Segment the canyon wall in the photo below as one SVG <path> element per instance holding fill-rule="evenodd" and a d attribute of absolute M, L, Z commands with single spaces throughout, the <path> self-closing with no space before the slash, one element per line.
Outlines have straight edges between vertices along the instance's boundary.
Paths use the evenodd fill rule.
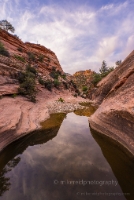
<path fill-rule="evenodd" d="M 134 51 L 131 52 L 131 53 L 119 66 L 100 82 L 98 83 L 97 88 L 93 94 L 92 95 L 92 99 L 95 103 L 99 104 L 99 107 L 93 115 L 89 118 L 90 126 L 95 130 L 112 138 L 120 143 L 126 148 L 133 154 L 134 154 Z"/>
<path fill-rule="evenodd" d="M 0 41 L 4 46 L 5 49 L 9 52 L 9 56 L 4 56 L 0 54 L 0 97 L 1 95 L 12 94 L 17 93 L 18 89 L 18 85 L 16 80 L 15 79 L 16 73 L 17 75 L 19 71 L 21 71 L 25 70 L 26 66 L 30 64 L 33 68 L 34 66 L 38 72 L 39 75 L 45 78 L 49 78 L 49 74 L 52 70 L 54 68 L 62 73 L 63 73 L 63 71 L 55 53 L 43 46 L 39 44 L 25 43 L 21 41 L 18 37 L 11 34 L 3 30 L 0 30 Z"/>
<path fill-rule="evenodd" d="M 68 100 L 72 98 L 72 93 L 74 89 L 73 85 L 70 78 L 64 73 L 58 60 L 54 52 L 41 45 L 37 44 L 28 43 L 23 43 L 18 37 L 11 34 L 3 30 L 0 30 L 0 114 L 0 151 L 12 142 L 29 133 L 33 131 L 41 128 L 40 122 L 45 120 L 50 117 L 49 109 L 49 105 L 52 101 L 52 104 L 57 101 L 61 97 Z M 36 103 L 31 102 L 24 94 L 19 93 L 18 89 L 20 85 L 18 77 L 26 73 L 26 68 L 29 64 L 32 68 L 32 70 L 36 70 L 36 74 L 32 74 L 35 78 L 36 96 Z M 45 83 L 52 84 L 46 86 L 52 86 L 51 88 L 45 86 Z M 27 83 L 26 88 L 30 87 Z M 24 82 L 26 78 L 23 76 Z M 32 72 L 29 72 L 30 76 Z"/>

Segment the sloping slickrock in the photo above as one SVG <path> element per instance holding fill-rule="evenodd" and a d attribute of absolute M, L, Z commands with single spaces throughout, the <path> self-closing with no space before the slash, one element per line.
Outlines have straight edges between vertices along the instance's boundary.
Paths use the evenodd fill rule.
<path fill-rule="evenodd" d="M 133 154 L 134 154 L 134 50 L 124 61 L 124 62 L 99 83 L 99 87 L 94 95 L 93 100 L 97 102 L 102 102 L 101 104 L 95 113 L 89 118 L 90 126 L 94 129 L 101 133 L 106 135 L 112 138 L 120 143 L 126 148 Z"/>
<path fill-rule="evenodd" d="M 45 105 L 44 102 L 38 101 L 40 102 L 36 103 L 36 106 L 32 103 L 25 100 L 25 99 L 17 97 L 17 98 L 14 99 L 10 98 L 4 98 L 0 100 L 0 114 L 1 112 L 0 119 L 0 150 L 1 150 L 9 144 L 15 140 L 25 135 L 34 130 L 36 130 L 40 128 L 40 122 L 48 118 L 49 117 L 48 110 Z"/>
<path fill-rule="evenodd" d="M 8 76 L 4 76 L 0 75 L 0 96 L 12 94 L 16 94 L 18 91 L 18 81 L 14 79 L 9 78 Z"/>

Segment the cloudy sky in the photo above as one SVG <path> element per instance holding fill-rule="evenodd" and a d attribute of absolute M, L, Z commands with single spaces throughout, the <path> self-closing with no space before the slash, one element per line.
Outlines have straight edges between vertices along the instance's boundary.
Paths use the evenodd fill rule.
<path fill-rule="evenodd" d="M 63 0 L 0 0 L 0 20 L 7 19 L 15 28 L 15 34 L 19 36 L 24 42 L 28 41 L 41 44 L 55 52 L 59 60 L 64 71 L 72 74 L 76 71 L 90 69 L 98 71 L 103 60 L 106 60 L 108 66 L 114 66 L 115 61 L 124 59 L 134 48 L 134 0 Z"/>

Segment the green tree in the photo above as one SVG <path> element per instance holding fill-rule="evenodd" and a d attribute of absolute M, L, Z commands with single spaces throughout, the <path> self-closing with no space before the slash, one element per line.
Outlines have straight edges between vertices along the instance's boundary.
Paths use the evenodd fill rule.
<path fill-rule="evenodd" d="M 103 60 L 101 68 L 99 70 L 101 74 L 106 73 L 108 70 L 107 65 L 105 60 Z"/>
<path fill-rule="evenodd" d="M 123 62 L 120 60 L 118 60 L 115 62 L 116 66 L 118 66 Z"/>
<path fill-rule="evenodd" d="M 8 32 L 9 31 L 14 33 L 15 29 L 11 24 L 11 23 L 6 20 L 1 20 L 0 23 L 0 28 L 1 28 L 6 31 Z"/>
<path fill-rule="evenodd" d="M 96 73 L 93 75 L 93 79 L 92 82 L 94 86 L 96 86 L 98 82 L 102 79 L 102 77 L 100 73 Z"/>

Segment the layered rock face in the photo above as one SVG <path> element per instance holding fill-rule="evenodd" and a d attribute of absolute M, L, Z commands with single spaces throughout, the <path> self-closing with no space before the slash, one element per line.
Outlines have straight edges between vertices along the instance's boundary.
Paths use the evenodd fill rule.
<path fill-rule="evenodd" d="M 119 66 L 99 83 L 98 87 L 92 96 L 92 100 L 93 100 L 97 103 L 101 103 L 101 104 L 95 113 L 91 116 L 89 120 L 90 124 L 91 127 L 99 132 L 108 136 L 119 142 L 133 154 L 134 154 L 134 51 L 132 51 L 132 53 L 125 59 L 123 63 Z"/>
<path fill-rule="evenodd" d="M 9 52 L 10 56 L 11 57 L 5 57 L 7 56 L 0 55 L 0 74 L 6 81 L 3 83 L 0 82 L 0 95 L 7 94 L 11 94 L 12 87 L 15 94 L 18 91 L 14 88 L 18 88 L 15 82 L 11 84 L 12 80 L 9 80 L 12 78 L 20 71 L 24 70 L 29 63 L 32 67 L 35 67 L 38 71 L 39 75 L 47 77 L 49 77 L 49 74 L 53 68 L 60 71 L 62 73 L 63 71 L 57 58 L 55 54 L 55 53 L 43 46 L 38 44 L 27 43 L 23 43 L 17 36 L 14 36 L 3 30 L 0 30 L 0 42 L 4 45 L 5 49 Z"/>

